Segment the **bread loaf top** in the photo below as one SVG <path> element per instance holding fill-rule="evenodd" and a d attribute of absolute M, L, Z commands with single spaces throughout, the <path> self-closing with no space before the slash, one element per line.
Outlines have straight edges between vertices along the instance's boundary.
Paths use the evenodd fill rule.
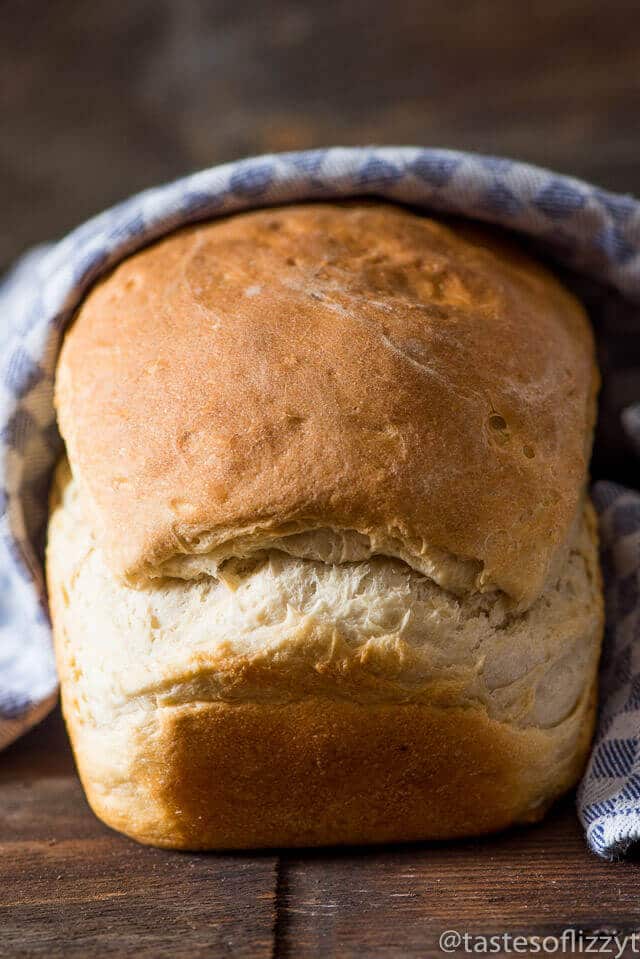
<path fill-rule="evenodd" d="M 88 294 L 66 336 L 59 363 L 56 398 L 60 426 L 91 523 L 115 573 L 132 584 L 165 574 L 189 579 L 208 572 L 218 575 L 229 560 L 273 548 L 300 557 L 337 563 L 382 555 L 398 558 L 445 588 L 461 594 L 498 589 L 526 608 L 556 573 L 580 511 L 590 451 L 597 382 L 592 334 L 581 306 L 547 271 L 493 233 L 460 223 L 446 224 L 385 203 L 307 204 L 243 214 L 179 231 L 123 262 Z"/>

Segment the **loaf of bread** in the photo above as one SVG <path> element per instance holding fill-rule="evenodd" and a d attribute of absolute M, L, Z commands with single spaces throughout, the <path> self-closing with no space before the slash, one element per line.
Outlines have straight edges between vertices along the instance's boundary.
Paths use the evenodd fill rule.
<path fill-rule="evenodd" d="M 64 712 L 88 801 L 104 822 L 145 843 L 191 849 L 372 842 L 465 836 L 537 819 L 581 774 L 592 732 L 603 615 L 595 523 L 586 488 L 598 380 L 591 331 L 581 306 L 549 272 L 497 234 L 458 222 L 439 222 L 389 204 L 306 204 L 249 213 L 181 230 L 126 260 L 90 291 L 66 335 L 58 367 L 55 404 L 67 452 L 55 475 L 49 530 L 47 573 Z"/>

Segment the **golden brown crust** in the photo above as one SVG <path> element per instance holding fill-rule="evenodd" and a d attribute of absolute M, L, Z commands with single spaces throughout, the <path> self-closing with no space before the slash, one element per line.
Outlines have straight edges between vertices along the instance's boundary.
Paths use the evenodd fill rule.
<path fill-rule="evenodd" d="M 594 520 L 590 507 L 586 511 L 585 594 L 577 593 L 578 608 L 571 606 L 573 587 L 562 579 L 520 618 L 530 623 L 529 642 L 506 630 L 501 688 L 512 693 L 503 701 L 481 702 L 479 684 L 466 684 L 451 666 L 432 664 L 430 677 L 417 678 L 418 652 L 393 633 L 358 651 L 350 648 L 347 635 L 318 621 L 280 628 L 281 642 L 270 643 L 256 631 L 251 652 L 234 651 L 233 639 L 216 643 L 214 609 L 204 614 L 211 627 L 204 642 L 194 642 L 194 620 L 201 602 L 198 583 L 182 583 L 177 616 L 157 623 L 151 594 L 168 586 L 133 590 L 112 579 L 91 536 L 75 533 L 81 525 L 64 468 L 53 491 L 47 573 L 64 713 L 85 790 L 95 813 L 111 826 L 146 844 L 185 849 L 354 843 L 446 838 L 483 833 L 540 818 L 552 801 L 577 781 L 587 754 L 595 716 L 595 683 L 603 617 Z M 563 710 L 539 713 L 535 721 L 514 704 L 533 700 L 557 676 L 569 690 Z M 533 620 L 538 606 L 552 607 L 554 592 L 567 592 L 566 620 Z M 481 633 L 466 666 L 490 670 L 491 638 Z M 132 602 L 144 604 L 152 640 L 145 646 Z M 575 697 L 564 657 L 569 655 L 580 679 Z M 236 620 L 238 627 L 255 630 L 256 619 L 246 615 Z M 553 662 L 549 673 L 539 673 L 540 651 Z M 166 659 L 161 650 L 168 639 L 176 654 Z M 101 567 L 110 578 L 115 594 L 98 574 Z M 451 645 L 461 621 L 449 623 Z M 435 594 L 431 613 L 437 618 L 439 598 Z M 106 622 L 93 623 L 87 609 Z M 338 587 L 333 612 L 338 619 Z M 545 634 L 552 627 L 554 643 Z"/>
<path fill-rule="evenodd" d="M 348 701 L 311 699 L 285 705 L 206 703 L 162 710 L 138 732 L 129 735 L 130 769 L 126 793 L 105 781 L 99 732 L 78 726 L 65 709 L 81 775 L 92 809 L 109 825 L 144 843 L 180 849 L 211 849 L 317 845 L 453 838 L 496 831 L 514 823 L 539 820 L 553 800 L 574 784 L 583 768 L 593 728 L 595 695 L 587 690 L 572 720 L 577 736 L 567 756 L 564 737 L 557 730 L 519 729 L 491 720 L 481 708 L 442 708 L 425 704 L 363 706 Z M 112 747 L 111 731 L 103 732 Z"/>
<path fill-rule="evenodd" d="M 64 342 L 57 384 L 59 418 L 73 468 L 116 571 L 133 577 L 149 574 L 172 555 L 267 531 L 321 527 L 356 530 L 400 542 L 411 557 L 431 548 L 478 562 L 480 588 L 496 586 L 528 605 L 538 596 L 574 520 L 585 481 L 596 383 L 591 335 L 581 307 L 547 272 L 487 233 L 446 226 L 389 205 L 308 205 L 250 213 L 181 231 L 127 260 L 89 294 Z"/>
<path fill-rule="evenodd" d="M 57 375 L 57 405 L 77 488 L 61 473 L 62 500 L 52 511 L 47 569 L 65 716 L 88 799 L 103 821 L 143 842 L 185 849 L 375 842 L 474 835 L 535 818 L 580 775 L 592 734 L 602 609 L 591 512 L 580 529 L 596 385 L 591 334 L 580 306 L 548 273 L 487 231 L 441 224 L 386 204 L 306 205 L 251 213 L 181 231 L 126 261 L 89 294 L 66 338 Z M 218 580 L 141 582 L 146 576 L 186 571 L 165 565 L 178 554 L 250 550 L 252 542 L 279 555 Z M 424 557 L 432 563 L 426 580 L 390 559 L 356 560 L 360 535 L 424 573 Z M 318 560 L 306 544 L 272 542 L 303 530 L 315 530 L 314 549 L 343 558 Z M 520 611 L 500 592 L 475 604 L 475 590 L 496 588 L 520 601 Z M 138 579 L 135 591 L 113 577 Z"/>

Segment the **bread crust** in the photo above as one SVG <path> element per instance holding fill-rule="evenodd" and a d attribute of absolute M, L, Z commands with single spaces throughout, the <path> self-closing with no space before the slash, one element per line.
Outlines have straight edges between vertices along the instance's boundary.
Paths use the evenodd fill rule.
<path fill-rule="evenodd" d="M 584 766 L 594 724 L 595 690 L 591 685 L 563 729 L 518 729 L 490 719 L 482 708 L 440 707 L 424 703 L 364 705 L 343 700 L 312 698 L 286 705 L 199 703 L 160 710 L 117 736 L 127 747 L 126 772 L 114 778 L 104 751 L 113 749 L 113 732 L 79 726 L 65 695 L 63 703 L 84 788 L 93 811 L 110 826 L 143 843 L 179 849 L 212 849 L 371 843 L 423 839 L 447 839 L 496 831 L 516 823 L 534 822 L 543 816 L 550 803 L 576 782 Z"/>
<path fill-rule="evenodd" d="M 284 573 L 276 569 L 264 603 L 251 612 L 225 583 L 205 602 L 204 584 L 183 583 L 169 607 L 155 604 L 154 595 L 171 588 L 157 584 L 140 591 L 121 585 L 109 571 L 93 534 L 83 524 L 77 492 L 63 463 L 54 489 L 47 561 L 47 574 L 64 713 L 82 780 L 92 809 L 109 825 L 144 843 L 182 849 L 237 848 L 451 838 L 482 833 L 539 818 L 553 800 L 576 782 L 586 759 L 595 716 L 595 687 L 603 618 L 594 515 L 589 507 L 575 550 L 580 557 L 573 577 L 563 578 L 523 615 L 520 631 L 487 608 L 485 625 L 474 622 L 469 646 L 439 663 L 436 620 L 444 624 L 443 642 L 454 648 L 464 622 L 449 609 L 470 602 L 448 598 L 436 586 L 427 594 L 431 612 L 422 637 L 393 629 L 358 642 L 346 629 L 355 614 L 339 602 L 351 575 L 347 569 L 338 574 L 329 618 L 303 614 L 302 601 L 283 622 L 280 607 L 289 602 Z M 220 604 L 231 603 L 237 614 L 216 630 Z M 260 633 L 255 625 L 271 607 L 274 632 Z M 235 622 L 253 640 L 248 648 L 233 631 Z M 482 693 L 482 679 L 496 690 L 495 699 Z M 314 564 L 296 560 L 306 577 Z M 198 618 L 208 629 L 200 636 Z"/>
<path fill-rule="evenodd" d="M 384 203 L 308 204 L 249 213 L 179 231 L 124 262 L 90 292 L 65 338 L 56 383 L 57 410 L 73 473 L 62 463 L 51 503 L 47 575 L 64 714 L 88 800 L 104 822 L 142 842 L 178 849 L 243 848 L 448 838 L 484 833 L 536 819 L 582 772 L 594 726 L 596 677 L 603 622 L 595 518 L 584 496 L 597 386 L 592 336 L 582 308 L 548 272 L 491 232 L 456 223 L 448 225 Z"/>
<path fill-rule="evenodd" d="M 359 532 L 386 554 L 400 548 L 403 559 L 437 579 L 446 558 L 470 570 L 465 589 L 502 589 L 526 608 L 555 575 L 580 506 L 590 447 L 596 384 L 592 337 L 581 305 L 545 270 L 490 232 L 444 224 L 383 203 L 330 204 L 319 203 L 253 212 L 182 230 L 128 259 L 89 293 L 64 341 L 55 389 L 60 425 L 92 522 L 117 574 L 136 582 L 159 573 L 170 558 L 224 547 L 231 556 L 240 539 L 260 548 L 265 538 L 319 527 Z"/>

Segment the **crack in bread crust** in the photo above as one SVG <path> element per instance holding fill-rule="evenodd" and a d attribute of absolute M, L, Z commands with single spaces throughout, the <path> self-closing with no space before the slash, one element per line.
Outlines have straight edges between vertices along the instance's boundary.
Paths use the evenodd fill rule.
<path fill-rule="evenodd" d="M 511 821 L 537 818 L 552 799 L 575 781 L 584 761 L 594 714 L 593 690 L 603 626 L 593 513 L 588 507 L 560 579 L 523 613 L 502 593 L 455 596 L 396 560 L 378 558 L 335 565 L 274 552 L 236 577 L 233 585 L 204 576 L 196 580 L 155 580 L 142 589 L 127 588 L 113 575 L 86 520 L 78 489 L 64 462 L 58 469 L 50 522 L 47 570 L 64 709 L 83 781 L 93 807 L 104 820 L 140 840 L 183 849 L 437 837 L 497 829 Z M 275 802 L 282 789 L 259 763 L 281 751 L 283 783 L 292 765 L 326 797 L 341 814 L 334 820 L 314 803 Z M 370 805 L 363 787 L 367 752 L 377 769 L 382 755 L 395 756 L 403 791 L 395 782 Z M 255 775 L 256 808 L 243 827 L 229 824 L 234 791 L 244 775 Z M 258 738 L 235 740 L 235 752 L 251 751 L 251 763 L 222 789 L 219 777 L 230 773 L 224 751 L 233 735 Z M 339 788 L 330 769 L 334 759 L 350 748 L 352 773 Z M 451 756 L 459 766 L 453 781 L 436 787 L 434 763 L 445 764 Z M 466 801 L 470 790 L 487 801 L 485 809 Z M 197 792 L 189 799 L 182 785 L 185 776 Z M 310 757 L 317 748 L 322 776 Z M 304 729 L 312 738 L 305 754 Z"/>

